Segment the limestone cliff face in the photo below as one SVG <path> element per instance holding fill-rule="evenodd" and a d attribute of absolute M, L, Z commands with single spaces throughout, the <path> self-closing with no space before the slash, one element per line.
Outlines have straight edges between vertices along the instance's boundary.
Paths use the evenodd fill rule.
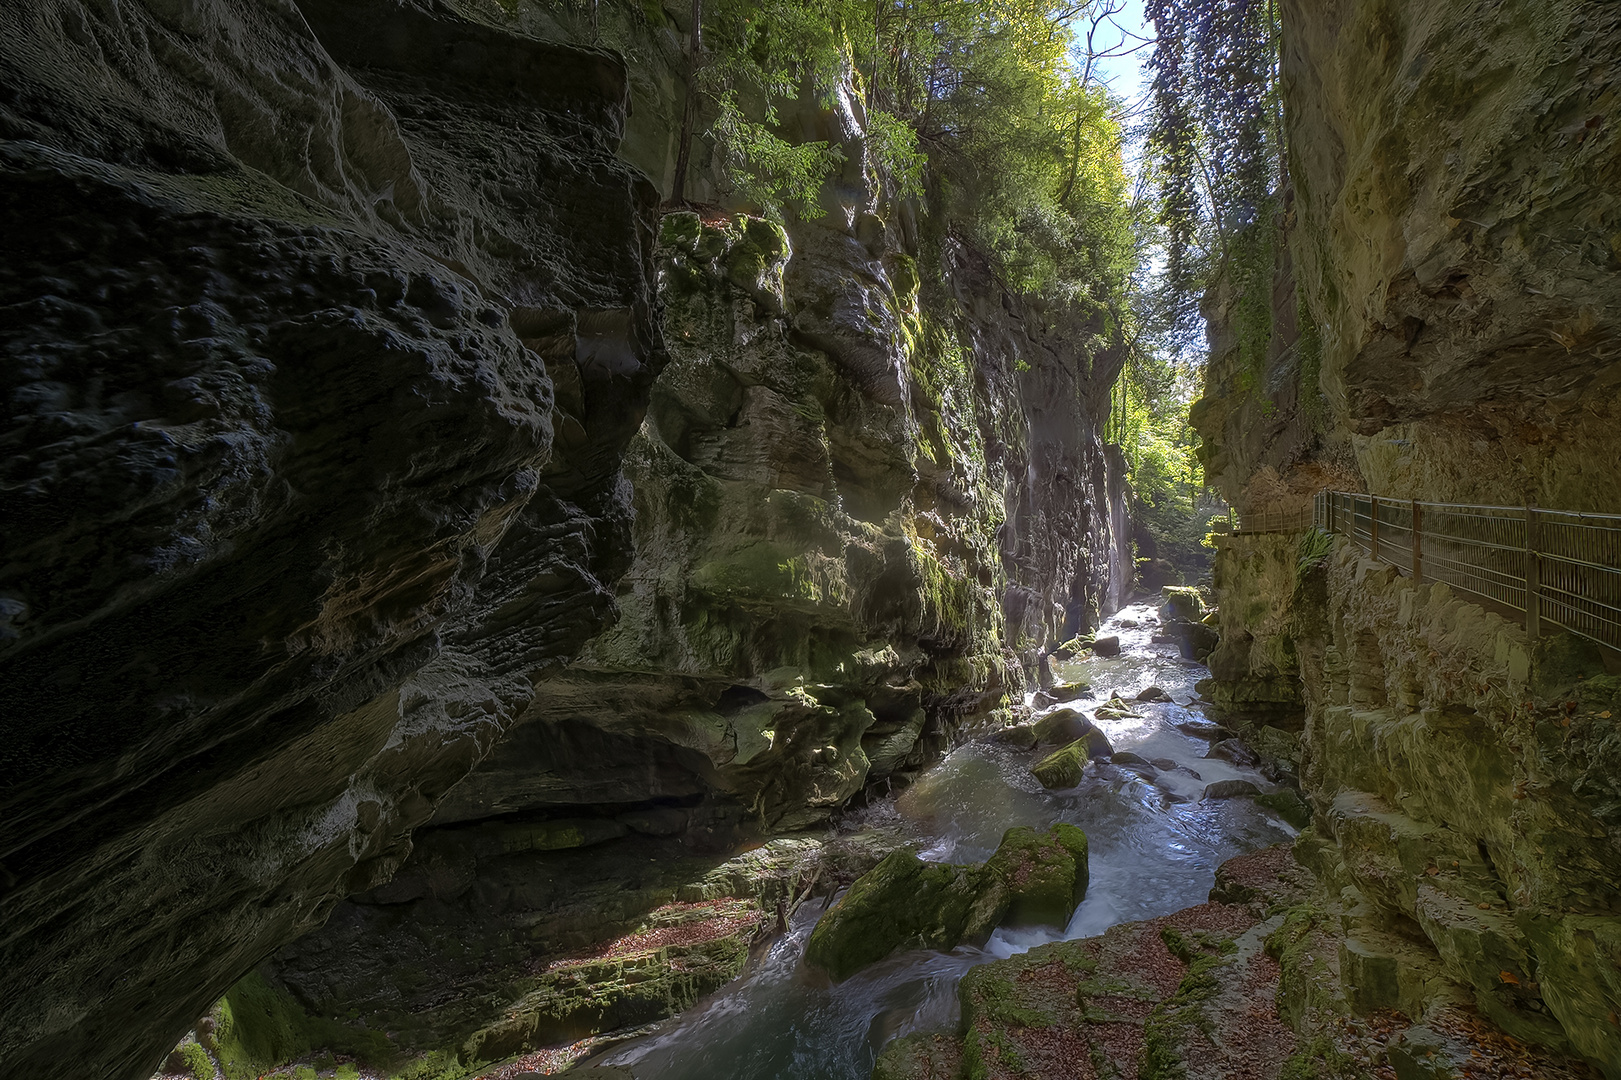
<path fill-rule="evenodd" d="M 1321 388 L 1371 491 L 1395 496 L 1613 511 L 1621 507 L 1621 489 L 1614 483 L 1616 411 L 1621 406 L 1617 275 L 1621 268 L 1621 126 L 1615 122 L 1621 13 L 1604 2 L 1510 3 L 1486 8 L 1445 3 L 1301 2 L 1284 4 L 1290 158 L 1299 224 L 1292 245 L 1302 300 L 1321 337 Z"/>
<path fill-rule="evenodd" d="M 1098 330 L 1007 293 L 973 251 L 949 244 L 937 279 L 922 283 L 898 213 L 864 187 L 859 124 L 832 108 L 806 121 L 841 137 L 855 167 L 827 196 L 830 213 L 783 227 L 749 215 L 682 211 L 664 217 L 657 265 L 664 335 L 670 353 L 624 467 L 635 511 L 633 565 L 620 586 L 618 622 L 588 644 L 577 661 L 542 684 L 514 731 L 443 801 L 413 858 L 390 885 L 343 904 L 329 926 L 280 953 L 265 971 L 321 1017 L 360 1007 L 368 1027 L 392 1032 L 398 1053 L 454 1052 L 465 1065 L 681 1008 L 693 995 L 674 993 L 635 1006 L 617 980 L 556 995 L 535 976 L 650 920 L 672 899 L 713 893 L 648 887 L 648 857 L 715 863 L 740 842 L 821 825 L 863 791 L 906 781 L 967 728 L 1001 720 L 1037 675 L 1040 651 L 1087 627 L 1119 600 L 1110 507 L 1124 500 L 1097 435 L 1121 357 L 1082 349 Z M 566 893 L 617 898 L 590 911 Z"/>
<path fill-rule="evenodd" d="M 867 785 L 922 765 L 956 733 L 1016 699 L 1035 674 L 1020 664 L 1048 642 L 1090 626 L 1109 600 L 1105 470 L 1088 401 L 1092 361 L 1000 289 L 972 253 L 954 248 L 946 285 L 921 295 L 912 257 L 899 250 L 878 251 L 817 221 L 781 228 L 743 216 L 706 225 L 690 212 L 666 218 L 661 281 L 672 361 L 655 386 L 651 410 L 626 466 L 636 502 L 635 563 L 620 596 L 621 619 L 536 698 L 520 730 L 453 793 L 436 820 L 450 822 L 519 811 L 704 795 L 737 804 L 757 826 L 800 827 L 820 821 Z M 650 771 L 628 775 L 625 760 L 649 763 Z"/>
<path fill-rule="evenodd" d="M 1283 72 L 1292 186 L 1287 267 L 1297 298 L 1273 297 L 1303 319 L 1273 351 L 1261 381 L 1240 379 L 1215 348 L 1204 424 L 1227 436 L 1209 460 L 1215 481 L 1253 506 L 1298 505 L 1317 487 L 1355 488 L 1393 497 L 1621 510 L 1621 451 L 1615 433 L 1621 270 L 1615 124 L 1621 13 L 1607 4 L 1402 4 L 1285 2 Z M 1418 1019 L 1449 1000 L 1465 1001 L 1518 1038 L 1576 1052 L 1621 1076 L 1614 932 L 1621 902 L 1612 870 L 1618 833 L 1604 764 L 1617 737 L 1614 681 L 1598 651 L 1562 635 L 1529 641 L 1521 628 L 1439 585 L 1421 586 L 1346 549 L 1309 551 L 1282 537 L 1233 538 L 1216 560 L 1224 642 L 1211 663 L 1229 698 L 1298 696 L 1306 719 L 1294 753 L 1317 820 L 1299 848 L 1331 888 L 1346 938 L 1340 977 L 1360 987 L 1362 1008 L 1399 1008 Z M 1217 293 L 1212 343 L 1227 336 Z"/>
<path fill-rule="evenodd" d="M 914 771 L 963 727 L 988 720 L 1034 677 L 1040 647 L 1090 625 L 1122 592 L 1120 490 L 1097 436 L 1120 357 L 1080 349 L 1099 329 L 1007 294 L 974 253 L 948 244 L 928 283 L 918 281 L 916 208 L 880 205 L 867 172 L 857 103 L 809 104 L 793 122 L 845 149 L 845 171 L 826 186 L 823 217 L 779 228 L 725 212 L 658 223 L 655 178 L 666 179 L 681 51 L 669 19 L 639 5 L 603 8 L 636 32 L 612 41 L 632 57 L 561 41 L 577 32 L 537 5 L 431 1 L 60 3 L 8 8 L 0 106 L 7 497 L 0 603 L 0 1073 L 140 1077 L 232 981 L 357 892 L 335 924 L 363 956 L 414 903 L 536 882 L 485 871 L 502 856 L 619 837 L 701 853 L 763 831 L 815 824 L 864 789 Z M 408 861 L 412 830 L 433 818 L 421 856 Z M 698 194 L 724 196 L 703 161 Z"/>
<path fill-rule="evenodd" d="M 6 497 L 0 636 L 0 1074 L 144 1077 L 206 1005 L 266 953 L 321 922 L 340 896 L 386 881 L 409 849 L 409 835 L 532 697 L 534 679 L 601 631 L 628 558 L 631 508 L 618 468 L 663 355 L 652 309 L 653 188 L 614 157 L 628 100 L 618 57 L 539 43 L 464 21 L 429 3 L 60 3 L 7 7 L 0 154 Z"/>

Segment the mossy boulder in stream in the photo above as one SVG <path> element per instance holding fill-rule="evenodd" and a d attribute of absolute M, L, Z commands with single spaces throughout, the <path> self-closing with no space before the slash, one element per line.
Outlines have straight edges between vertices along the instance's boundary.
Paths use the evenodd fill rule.
<path fill-rule="evenodd" d="M 1043 834 L 1030 827 L 1010 828 L 985 869 L 1006 884 L 1010 897 L 1010 903 L 1001 921 L 1005 924 L 1022 926 L 1037 925 L 1065 926 L 1084 895 L 1089 879 L 1088 842 L 1085 833 L 1077 826 L 1059 823 Z"/>
<path fill-rule="evenodd" d="M 1105 733 L 1094 728 L 1033 766 L 1031 771 L 1047 789 L 1061 789 L 1075 787 L 1081 780 L 1087 762 L 1092 759 L 1112 756 L 1113 749 Z"/>
<path fill-rule="evenodd" d="M 1066 707 L 1054 710 L 1034 722 L 1033 729 L 1037 744 L 1067 744 L 1082 738 L 1093 729 L 1093 724 L 1078 710 Z"/>
<path fill-rule="evenodd" d="M 1081 829 L 1060 823 L 1043 834 L 1025 826 L 1009 830 L 991 859 L 979 867 L 925 862 L 909 849 L 894 852 L 852 885 L 848 893 L 817 923 L 806 948 L 806 961 L 840 981 L 899 950 L 909 948 L 950 949 L 963 942 L 982 943 L 999 924 L 1064 925 L 1085 893 L 1088 877 L 1087 839 Z"/>
<path fill-rule="evenodd" d="M 1196 587 L 1168 586 L 1162 590 L 1163 602 L 1158 610 L 1161 618 L 1167 621 L 1182 620 L 1192 622 L 1197 622 L 1205 617 L 1207 609 L 1202 595 Z"/>

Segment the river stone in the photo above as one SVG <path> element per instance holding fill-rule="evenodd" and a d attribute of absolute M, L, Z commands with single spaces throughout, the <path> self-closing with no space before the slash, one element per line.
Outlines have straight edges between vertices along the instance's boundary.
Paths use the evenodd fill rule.
<path fill-rule="evenodd" d="M 1099 729 L 1094 728 L 1085 735 L 1082 740 L 1087 744 L 1087 754 L 1089 758 L 1096 759 L 1113 757 L 1114 749 L 1106 734 Z"/>
<path fill-rule="evenodd" d="M 1249 781 L 1238 779 L 1231 779 L 1214 782 L 1206 786 L 1202 798 L 1207 799 L 1223 799 L 1239 797 L 1252 797 L 1259 794 L 1259 790 L 1256 785 Z"/>
<path fill-rule="evenodd" d="M 984 867 L 1005 884 L 1010 894 L 1010 902 L 1001 923 L 1016 926 L 1065 926 L 1085 893 L 1089 875 L 1087 838 L 1081 828 L 1060 822 L 1042 834 L 1029 827 L 1016 827 L 1006 832 L 996 852 Z"/>
<path fill-rule="evenodd" d="M 1093 714 L 1100 719 L 1110 719 L 1133 718 L 1141 715 L 1133 710 L 1128 702 L 1116 696 L 1098 707 Z"/>
<path fill-rule="evenodd" d="M 1031 771 L 1047 789 L 1072 788 L 1079 784 L 1089 759 L 1113 756 L 1113 750 L 1106 736 L 1100 731 L 1094 729 L 1050 755 L 1032 767 Z"/>
<path fill-rule="evenodd" d="M 1063 745 L 1083 737 L 1093 729 L 1093 724 L 1080 712 L 1071 708 L 1061 708 L 1038 719 L 1033 726 L 1037 745 Z"/>
<path fill-rule="evenodd" d="M 1007 745 L 1023 750 L 1032 750 L 1039 744 L 1036 728 L 1030 725 L 1017 725 L 998 730 L 985 738 L 985 742 L 997 745 Z"/>
<path fill-rule="evenodd" d="M 996 927 L 1009 919 L 1021 925 L 1065 925 L 1085 891 L 1088 872 L 1086 836 L 1079 828 L 1061 824 L 1041 834 L 1028 827 L 1010 828 L 988 863 L 979 867 L 925 862 L 909 849 L 897 850 L 860 878 L 817 924 L 806 947 L 805 960 L 839 981 L 898 950 L 910 948 L 950 949 L 963 942 L 982 944 Z"/>
<path fill-rule="evenodd" d="M 1220 740 L 1231 738 L 1232 732 L 1223 726 L 1202 717 L 1193 716 L 1176 722 L 1173 726 L 1178 730 L 1186 734 L 1205 739 Z"/>
<path fill-rule="evenodd" d="M 1159 608 L 1160 617 L 1168 622 L 1177 620 L 1190 621 L 1197 621 L 1203 618 L 1206 613 L 1206 607 L 1203 598 L 1198 589 L 1192 587 L 1168 586 L 1162 590 L 1163 602 Z"/>
<path fill-rule="evenodd" d="M 847 893 L 818 922 L 806 947 L 806 961 L 839 981 L 902 948 L 949 949 L 964 941 L 979 943 L 988 937 L 1005 911 L 1007 896 L 999 889 L 986 889 L 986 876 L 981 868 L 926 862 L 904 848 L 891 854 L 852 885 Z"/>
<path fill-rule="evenodd" d="M 1093 654 L 1100 657 L 1116 657 L 1120 655 L 1121 651 L 1119 636 L 1109 636 L 1095 640 L 1092 645 Z"/>
<path fill-rule="evenodd" d="M 1129 751 L 1115 753 L 1112 757 L 1112 764 L 1126 766 L 1142 766 L 1151 768 L 1155 767 L 1153 763 L 1137 754 Z"/>
<path fill-rule="evenodd" d="M 1135 696 L 1138 702 L 1160 703 L 1172 703 L 1173 699 L 1168 693 L 1158 686 L 1149 686 Z"/>
<path fill-rule="evenodd" d="M 1090 684 L 1077 682 L 1078 683 L 1067 683 L 1055 685 L 1048 693 L 1059 702 L 1072 701 L 1086 694 L 1090 689 Z"/>
<path fill-rule="evenodd" d="M 1254 767 L 1258 762 L 1257 756 L 1241 741 L 1235 738 L 1228 738 L 1215 743 L 1204 756 L 1208 759 L 1216 759 L 1225 760 L 1237 766 L 1245 768 Z"/>

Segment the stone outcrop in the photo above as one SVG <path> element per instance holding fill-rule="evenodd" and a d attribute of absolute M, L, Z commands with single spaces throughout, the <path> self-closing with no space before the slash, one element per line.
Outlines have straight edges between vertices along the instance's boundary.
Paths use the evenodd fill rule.
<path fill-rule="evenodd" d="M 1621 1073 L 1621 1038 L 1610 1018 L 1621 1005 L 1615 913 L 1621 890 L 1613 769 L 1621 680 L 1602 674 L 1593 648 L 1563 634 L 1531 641 L 1521 628 L 1459 597 L 1445 584 L 1415 587 L 1394 570 L 1344 549 L 1327 568 L 1327 613 L 1308 638 L 1311 661 L 1304 665 L 1310 707 L 1302 775 L 1316 811 L 1318 841 L 1302 854 L 1366 922 L 1425 941 L 1423 964 L 1372 942 L 1363 951 L 1392 970 L 1389 993 L 1365 1004 L 1419 1015 L 1441 994 L 1424 988 L 1424 963 L 1451 983 L 1457 996 L 1521 1041 L 1584 1055 L 1613 1075 Z"/>
<path fill-rule="evenodd" d="M 1615 322 L 1621 299 L 1613 111 L 1621 14 L 1601 3 L 1499 5 L 1485 15 L 1442 3 L 1389 4 L 1283 4 L 1283 72 L 1291 185 L 1282 219 L 1289 243 L 1274 280 L 1275 336 L 1262 372 L 1238 371 L 1228 294 L 1210 296 L 1212 368 L 1197 420 L 1211 447 L 1206 466 L 1228 497 L 1254 509 L 1298 507 L 1318 487 L 1361 490 L 1395 498 L 1619 511 Z M 1621 912 L 1612 873 L 1617 832 L 1604 762 L 1616 737 L 1616 655 L 1553 630 L 1539 638 L 1444 584 L 1420 585 L 1328 538 L 1281 534 L 1227 538 L 1214 564 L 1222 637 L 1205 690 L 1253 745 L 1291 759 L 1314 815 L 1300 854 L 1317 872 L 1328 917 L 1311 931 L 1339 944 L 1349 1012 L 1397 1011 L 1426 1024 L 1388 1054 L 1399 1075 L 1425 1076 L 1455 1042 L 1463 1010 L 1514 1041 L 1580 1057 L 1621 1076 L 1613 931 Z"/>
<path fill-rule="evenodd" d="M 631 508 L 618 468 L 663 357 L 653 298 L 654 188 L 615 157 L 628 99 L 619 57 L 521 38 L 429 4 L 45 3 L 6 9 L 0 156 L 6 499 L 0 633 L 0 864 L 0 1074 L 144 1077 L 217 996 L 268 952 L 321 923 L 339 897 L 386 882 L 410 850 L 409 836 L 532 698 L 535 680 L 601 632 L 628 561 Z"/>
<path fill-rule="evenodd" d="M 1008 830 L 993 856 L 982 867 L 925 862 L 909 849 L 897 850 L 852 884 L 848 892 L 819 920 L 806 946 L 806 962 L 841 980 L 903 948 L 951 949 L 962 943 L 983 944 L 999 925 L 1065 926 L 1086 892 L 1089 874 L 1088 843 L 1085 834 L 1074 825 L 1057 824 L 1042 835 L 1027 826 Z"/>
<path fill-rule="evenodd" d="M 1342 3 L 1330 9 L 1300 0 L 1283 5 L 1288 132 L 1298 223 L 1291 243 L 1300 299 L 1320 337 L 1320 389 L 1370 491 L 1395 497 L 1600 510 L 1616 510 L 1615 436 L 1621 368 L 1615 357 L 1618 261 L 1613 241 L 1621 200 L 1614 170 L 1621 131 L 1611 119 L 1621 14 L 1602 2 L 1567 3 L 1554 13 L 1529 1 L 1500 5 L 1483 18 L 1449 4 Z"/>
<path fill-rule="evenodd" d="M 596 1013 L 556 1003 L 533 971 L 665 926 L 669 889 L 626 885 L 624 907 L 561 919 L 568 933 L 534 935 L 554 915 L 566 880 L 581 897 L 646 876 L 647 851 L 716 866 L 741 845 L 816 826 L 862 792 L 906 781 L 963 732 L 1004 722 L 1048 644 L 1091 631 L 1128 579 L 1124 477 L 1098 437 L 1124 351 L 1101 347 L 1101 322 L 1008 293 L 979 254 L 946 239 L 922 276 L 917 206 L 879 200 L 854 99 L 806 100 L 784 124 L 841 147 L 846 165 L 824 188 L 819 215 L 779 224 L 712 206 L 648 221 L 649 189 L 607 156 L 616 140 L 597 137 L 601 168 L 639 200 L 622 215 L 594 203 L 593 179 L 561 170 L 547 180 L 554 225 L 576 212 L 601 219 L 600 263 L 634 240 L 636 302 L 551 304 L 543 288 L 600 284 L 595 264 L 563 265 L 564 239 L 514 231 L 548 205 L 501 170 L 527 161 L 480 113 L 554 54 L 616 73 L 607 83 L 562 64 L 556 76 L 631 107 L 620 155 L 668 187 L 670 116 L 682 59 L 664 15 L 639 5 L 603 5 L 601 38 L 633 60 L 629 77 L 605 51 L 540 41 L 591 35 L 569 18 L 536 5 L 459 2 L 388 10 L 407 30 L 442 41 L 431 94 L 366 6 L 307 12 L 319 38 L 413 138 L 432 139 L 435 167 L 450 167 L 454 137 L 494 149 L 497 174 L 459 177 L 451 194 L 472 208 L 459 228 L 545 278 L 504 292 L 515 354 L 546 365 L 550 456 L 535 467 L 558 520 L 529 528 L 498 590 L 450 583 L 508 682 L 492 688 L 474 644 L 437 663 L 465 683 L 406 683 L 410 709 L 447 709 L 479 737 L 467 745 L 424 725 L 417 743 L 456 763 L 396 830 L 387 861 L 328 890 L 296 930 L 319 923 L 333 900 L 350 893 L 324 928 L 275 956 L 256 977 L 330 1050 L 348 1043 L 370 1060 L 454 1071 L 538 1044 L 678 1009 L 723 976 L 757 926 L 713 938 L 702 979 L 677 977 L 693 954 L 636 953 L 634 979 L 593 967 L 607 986 L 647 983 L 648 992 Z M 481 265 L 459 249 L 442 257 L 449 280 L 476 279 Z M 701 147 L 690 192 L 725 199 Z M 750 894 L 768 930 L 803 896 L 794 891 L 781 911 Z M 584 139 L 555 116 L 540 136 Z M 433 815 L 404 863 L 406 830 Z M 465 116 L 449 105 L 453 91 L 477 99 Z M 501 61 L 497 43 L 534 56 Z"/>

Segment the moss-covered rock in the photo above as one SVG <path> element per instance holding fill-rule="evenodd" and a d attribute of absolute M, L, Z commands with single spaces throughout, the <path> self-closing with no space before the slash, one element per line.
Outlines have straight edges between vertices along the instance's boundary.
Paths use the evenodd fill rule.
<path fill-rule="evenodd" d="M 1203 596 L 1197 588 L 1181 586 L 1167 586 L 1162 589 L 1163 600 L 1159 608 L 1160 617 L 1166 621 L 1181 620 L 1195 622 L 1202 620 L 1207 612 Z"/>
<path fill-rule="evenodd" d="M 1087 760 L 1085 741 L 1078 739 L 1043 759 L 1032 767 L 1031 771 L 1044 787 L 1051 789 L 1067 789 L 1078 785 L 1083 775 Z"/>
<path fill-rule="evenodd" d="M 862 878 L 820 919 L 807 944 L 806 961 L 840 980 L 902 948 L 949 949 L 964 941 L 982 942 L 1004 915 L 1009 900 L 999 881 L 981 868 L 925 862 L 909 849 L 895 852 Z"/>
<path fill-rule="evenodd" d="M 913 948 L 950 949 L 963 942 L 982 943 L 999 924 L 1064 925 L 1085 893 L 1088 875 L 1087 840 L 1080 828 L 1061 824 L 1043 834 L 1024 827 L 1009 830 L 991 859 L 979 867 L 925 862 L 909 849 L 894 852 L 861 878 L 819 921 L 806 947 L 806 961 L 840 980 L 900 949 Z"/>
<path fill-rule="evenodd" d="M 1055 745 L 1065 745 L 1082 738 L 1093 729 L 1093 725 L 1079 710 L 1066 707 L 1056 709 L 1038 718 L 1032 726 L 1037 744 Z"/>
<path fill-rule="evenodd" d="M 1075 787 L 1081 782 L 1088 760 L 1108 757 L 1113 754 L 1112 746 L 1104 733 L 1094 728 L 1031 767 L 1031 771 L 1044 787 L 1051 789 L 1061 789 Z"/>
<path fill-rule="evenodd" d="M 1014 926 L 1034 925 L 1065 926 L 1084 896 L 1089 878 L 1088 843 L 1085 833 L 1076 826 L 1059 823 L 1043 834 L 1029 827 L 1017 827 L 1008 831 L 985 868 L 1004 882 L 1010 895 L 1010 902 L 1002 921 Z"/>

